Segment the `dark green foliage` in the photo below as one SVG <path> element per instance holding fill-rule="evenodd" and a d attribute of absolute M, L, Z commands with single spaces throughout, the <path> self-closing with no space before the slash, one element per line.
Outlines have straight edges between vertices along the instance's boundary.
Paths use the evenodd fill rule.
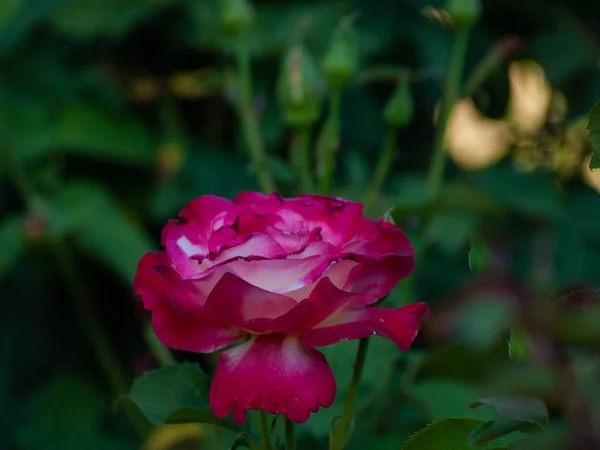
<path fill-rule="evenodd" d="M 324 124 L 330 124 L 336 159 L 330 194 L 361 201 L 371 183 L 387 125 L 399 126 L 387 178 L 368 209 L 371 216 L 392 218 L 410 237 L 418 253 L 415 273 L 390 293 L 382 307 L 427 300 L 433 310 L 411 351 L 400 353 L 390 341 L 372 338 L 354 410 L 356 415 L 347 449 L 417 450 L 600 448 L 595 420 L 600 414 L 599 366 L 600 198 L 591 181 L 600 166 L 600 75 L 598 69 L 600 3 L 580 0 L 484 2 L 471 36 L 463 80 L 481 113 L 504 125 L 512 140 L 498 162 L 479 170 L 464 171 L 450 157 L 439 197 L 428 196 L 427 176 L 435 132 L 434 112 L 442 95 L 454 34 L 440 0 L 256 1 L 185 0 L 0 0 L 0 448 L 115 450 L 139 449 L 150 428 L 164 424 L 200 423 L 202 448 L 256 448 L 257 418 L 250 414 L 250 430 L 212 416 L 207 402 L 210 376 L 218 357 L 175 352 L 173 364 L 158 367 L 171 357 L 168 353 L 152 355 L 143 337 L 149 320 L 130 287 L 140 256 L 159 247 L 161 229 L 191 198 L 208 193 L 228 197 L 261 187 L 239 119 L 240 81 L 235 59 L 241 38 L 251 57 L 253 97 L 250 104 L 265 142 L 267 162 L 282 196 L 296 196 L 299 177 L 290 161 L 291 124 L 307 126 L 312 177 L 319 181 L 317 143 Z M 510 63 L 525 57 L 540 63 L 552 93 L 538 128 L 524 132 L 511 112 Z M 299 448 L 326 448 L 330 431 L 347 398 L 357 341 L 321 349 L 334 370 L 338 385 L 335 403 L 296 428 Z M 131 392 L 115 392 L 110 383 L 73 295 L 88 296 L 92 321 L 102 327 Z M 291 77 L 276 89 L 283 55 L 290 49 L 302 48 L 305 96 L 301 105 L 290 95 Z M 55 249 L 67 248 L 83 290 L 66 282 Z M 486 151 L 486 139 L 466 120 L 459 131 Z M 453 0 L 455 26 L 466 25 L 459 8 L 480 2 Z M 539 105 L 543 80 L 525 95 Z M 342 90 L 338 106 L 327 106 L 335 90 Z M 282 436 L 283 420 L 273 423 L 274 434 Z M 339 107 L 339 117 L 330 121 L 328 109 Z M 287 76 L 298 68 L 285 66 Z"/>

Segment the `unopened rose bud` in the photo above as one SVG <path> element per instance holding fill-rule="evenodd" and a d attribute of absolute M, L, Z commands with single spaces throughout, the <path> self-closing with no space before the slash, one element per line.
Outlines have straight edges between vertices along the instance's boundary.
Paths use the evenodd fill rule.
<path fill-rule="evenodd" d="M 461 28 L 472 26 L 478 21 L 481 15 L 481 0 L 448 0 L 446 3 L 446 9 L 456 27 Z"/>
<path fill-rule="evenodd" d="M 254 12 L 251 3 L 247 0 L 221 0 L 221 8 L 220 19 L 222 27 L 228 32 L 234 35 L 240 35 L 247 31 L 252 25 L 254 21 Z"/>
<path fill-rule="evenodd" d="M 313 58 L 302 45 L 293 45 L 283 59 L 278 82 L 278 98 L 284 113 L 285 121 L 292 127 L 309 125 L 315 122 L 319 116 L 322 97 L 322 82 L 320 74 Z"/>
<path fill-rule="evenodd" d="M 405 77 L 401 77 L 397 84 L 396 88 L 386 105 L 383 113 L 384 121 L 389 125 L 395 127 L 401 127 L 410 123 L 413 116 L 413 103 L 409 85 Z"/>
<path fill-rule="evenodd" d="M 321 63 L 321 69 L 331 85 L 335 89 L 341 89 L 356 72 L 358 64 L 358 58 L 357 39 L 355 31 L 353 27 L 353 18 L 344 18 L 338 25 L 334 32 L 329 48 Z"/>

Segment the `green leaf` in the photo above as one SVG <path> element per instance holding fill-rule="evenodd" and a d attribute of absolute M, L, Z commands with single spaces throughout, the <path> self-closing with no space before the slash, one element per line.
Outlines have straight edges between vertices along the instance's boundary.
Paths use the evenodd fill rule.
<path fill-rule="evenodd" d="M 468 251 L 468 264 L 471 271 L 476 273 L 480 273 L 487 269 L 492 259 L 492 252 L 489 247 L 482 242 L 472 242 Z"/>
<path fill-rule="evenodd" d="M 587 128 L 589 131 L 589 137 L 593 151 L 593 153 L 589 163 L 590 170 L 594 170 L 600 167 L 600 155 L 598 154 L 600 151 L 600 101 L 598 101 L 592 109 L 588 117 L 588 123 Z"/>
<path fill-rule="evenodd" d="M 2 32 L 4 28 L 13 18 L 16 14 L 17 11 L 23 2 L 23 0 L 3 0 L 0 4 L 0 32 Z"/>
<path fill-rule="evenodd" d="M 437 420 L 446 417 L 454 417 L 459 418 L 469 417 L 484 420 L 489 420 L 493 418 L 493 414 L 485 410 L 475 410 L 468 408 L 474 399 L 479 398 L 480 394 L 474 384 L 464 382 L 456 380 L 432 379 L 420 381 L 407 389 L 407 395 L 422 404 L 426 410 L 429 420 Z"/>
<path fill-rule="evenodd" d="M 496 411 L 498 416 L 495 420 L 487 422 L 481 425 L 471 434 L 470 441 L 475 444 L 480 444 L 516 431 L 520 431 L 524 433 L 539 431 L 543 430 L 548 422 L 548 412 L 544 403 L 540 400 L 534 397 L 528 396 L 507 396 L 505 397 L 490 397 L 482 399 L 472 403 L 471 407 L 475 408 L 481 405 L 488 405 L 493 407 Z"/>
<path fill-rule="evenodd" d="M 550 175 L 545 173 L 525 173 L 517 171 L 514 167 L 508 164 L 500 164 L 474 175 L 474 181 L 478 187 L 488 194 L 494 201 L 509 210 L 526 217 L 539 217 L 549 220 L 559 220 L 563 215 L 563 202 L 556 184 Z"/>
<path fill-rule="evenodd" d="M 19 7 L 12 11 L 10 19 L 5 22 L 2 30 L 0 30 L 0 53 L 8 52 L 21 42 L 34 27 L 51 11 L 59 5 L 66 4 L 69 0 L 21 0 Z M 16 2 L 14 0 L 9 0 L 8 3 Z M 0 3 L 7 2 L 5 0 Z"/>
<path fill-rule="evenodd" d="M 56 145 L 64 147 L 67 152 L 91 157 L 103 160 L 139 165 L 150 165 L 154 160 L 156 144 L 144 125 L 129 115 L 105 111 L 96 106 L 84 104 L 73 104 L 66 108 L 58 120 L 56 140 Z"/>
<path fill-rule="evenodd" d="M 106 205 L 105 209 L 98 211 L 81 229 L 75 238 L 78 247 L 100 261 L 120 275 L 123 281 L 128 284 L 134 278 L 138 262 L 142 256 L 153 248 L 153 243 L 139 224 L 121 210 L 116 202 Z"/>
<path fill-rule="evenodd" d="M 130 217 L 122 211 L 117 201 L 110 193 L 100 186 L 89 182 L 73 182 L 66 185 L 53 197 L 47 203 L 50 211 L 49 218 L 49 229 L 52 234 L 59 236 L 69 233 L 74 235 L 75 241 L 79 248 L 104 263 L 122 277 L 123 281 L 129 284 L 135 275 L 136 268 L 139 260 L 143 254 L 151 250 L 153 246 L 152 242 L 143 229 Z"/>
<path fill-rule="evenodd" d="M 474 448 L 469 442 L 469 437 L 474 430 L 485 423 L 484 421 L 472 418 L 444 418 L 430 424 L 426 427 L 415 434 L 403 445 L 402 450 L 473 450 Z"/>
<path fill-rule="evenodd" d="M 235 450 L 243 448 L 253 450 L 261 450 L 262 446 L 256 441 L 252 439 L 248 439 L 247 433 L 241 433 L 236 439 L 230 448 L 230 450 Z"/>
<path fill-rule="evenodd" d="M 0 223 L 0 248 L 2 249 L 0 252 L 0 278 L 14 264 L 26 247 L 26 242 L 23 231 L 23 219 L 21 215 L 14 214 L 6 217 Z"/>
<path fill-rule="evenodd" d="M 97 38 L 118 38 L 122 36 L 139 22 L 160 8 L 176 2 L 172 0 L 73 0 L 52 14 L 52 23 L 58 30 L 71 38 L 86 40 Z"/>
<path fill-rule="evenodd" d="M 216 419 L 210 410 L 208 402 L 209 379 L 196 364 L 187 364 L 167 365 L 155 370 L 150 371 L 137 378 L 132 385 L 129 396 L 153 425 L 158 425 L 164 423 L 182 423 L 197 422 L 214 424 L 238 432 L 243 431 L 229 420 Z"/>
<path fill-rule="evenodd" d="M 334 437 L 336 433 L 339 426 L 339 420 L 341 416 L 334 417 L 330 424 L 329 435 L 329 447 L 334 448 L 335 443 L 335 448 L 339 448 L 341 449 L 345 448 L 350 441 L 354 432 L 355 427 L 356 423 L 356 416 L 354 415 L 349 423 L 347 428 L 341 432 L 341 436 L 339 440 L 334 443 Z"/>
<path fill-rule="evenodd" d="M 106 407 L 101 392 L 81 378 L 66 374 L 57 376 L 30 395 L 26 407 L 28 420 L 26 424 L 21 426 L 18 431 L 18 441 L 22 448 L 41 450 L 79 450 L 83 448 L 90 450 L 101 450 L 109 448 L 113 450 L 132 450 L 136 448 L 128 442 L 106 434 L 101 427 Z"/>
<path fill-rule="evenodd" d="M 448 254 L 456 254 L 465 248 L 468 244 L 469 239 L 476 233 L 479 220 L 477 216 L 471 214 L 457 213 L 442 213 L 433 215 L 425 227 L 423 234 L 424 244 L 432 244 L 437 246 Z M 453 239 L 448 239 L 449 234 Z"/>
<path fill-rule="evenodd" d="M 527 332 L 523 327 L 516 327 L 511 330 L 510 336 L 508 342 L 508 350 L 510 358 L 520 361 L 527 359 L 531 352 L 531 346 L 532 344 Z"/>
<path fill-rule="evenodd" d="M 485 191 L 471 183 L 459 182 L 449 183 L 435 200 L 429 199 L 425 178 L 421 176 L 409 176 L 402 179 L 396 189 L 398 193 L 395 210 L 391 213 L 397 221 L 411 214 L 430 214 L 434 213 L 451 214 L 461 214 L 465 215 L 474 214 L 481 216 L 498 216 L 505 213 L 505 208 Z"/>

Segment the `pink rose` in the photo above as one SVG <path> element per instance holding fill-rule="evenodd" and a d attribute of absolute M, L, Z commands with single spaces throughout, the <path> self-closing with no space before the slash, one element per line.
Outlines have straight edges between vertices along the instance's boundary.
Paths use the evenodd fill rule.
<path fill-rule="evenodd" d="M 185 207 L 178 220 L 170 221 L 163 231 L 162 244 L 167 250 L 147 253 L 140 261 L 133 284 L 146 309 L 151 310 L 155 334 L 167 347 L 194 352 L 213 352 L 248 337 L 247 341 L 222 353 L 210 391 L 210 402 L 215 416 L 224 418 L 233 410 L 233 419 L 240 424 L 246 419 L 246 409 L 261 409 L 274 414 L 279 413 L 296 422 L 303 422 L 320 407 L 329 407 L 333 401 L 336 387 L 334 376 L 323 354 L 313 348 L 333 344 L 341 340 L 362 338 L 375 334 L 390 339 L 403 351 L 410 347 L 419 329 L 419 319 L 428 311 L 425 303 L 419 303 L 393 309 L 370 306 L 388 293 L 403 278 L 413 272 L 414 250 L 406 236 L 397 226 L 382 220 L 375 221 L 364 218 L 361 204 L 337 198 L 309 195 L 291 199 L 245 191 L 232 201 L 211 195 L 200 196 Z"/>

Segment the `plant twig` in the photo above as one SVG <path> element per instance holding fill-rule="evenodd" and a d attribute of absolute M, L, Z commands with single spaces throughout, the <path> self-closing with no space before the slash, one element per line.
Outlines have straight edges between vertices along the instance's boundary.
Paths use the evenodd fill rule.
<path fill-rule="evenodd" d="M 251 64 L 249 51 L 244 41 L 240 39 L 237 48 L 236 60 L 240 87 L 239 91 L 238 108 L 240 119 L 242 123 L 245 140 L 252 158 L 253 167 L 256 173 L 261 190 L 266 193 L 273 192 L 276 190 L 275 182 L 271 173 L 266 152 L 260 131 L 258 121 L 253 110 L 253 100 L 251 70 Z"/>

